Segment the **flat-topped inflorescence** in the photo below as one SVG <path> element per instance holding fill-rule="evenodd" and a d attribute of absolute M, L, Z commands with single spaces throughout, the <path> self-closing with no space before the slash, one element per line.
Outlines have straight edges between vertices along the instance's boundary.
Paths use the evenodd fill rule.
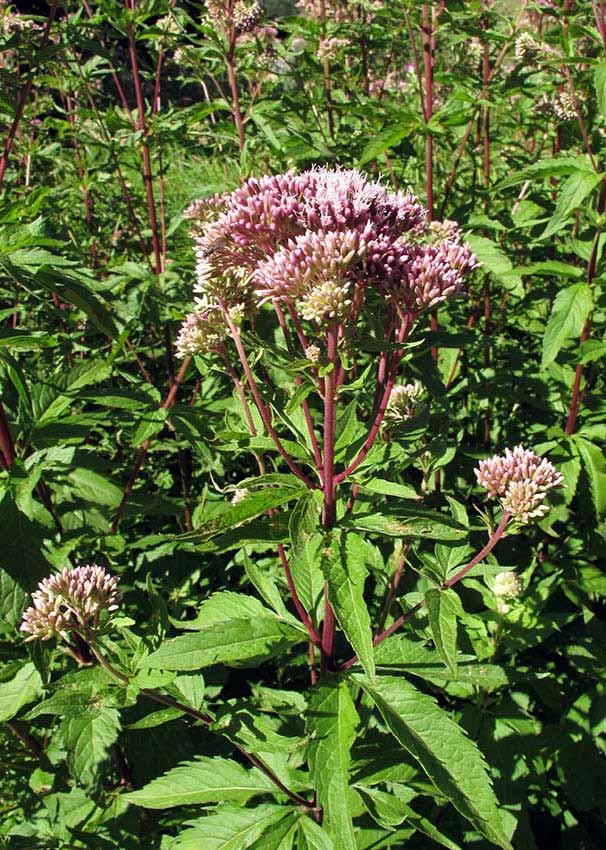
<path fill-rule="evenodd" d="M 490 498 L 498 498 L 504 510 L 520 522 L 526 524 L 532 519 L 544 516 L 550 510 L 545 501 L 548 491 L 563 484 L 563 477 L 549 461 L 536 455 L 533 451 L 517 446 L 512 450 L 507 448 L 503 456 L 496 455 L 480 462 L 475 472 L 478 483 L 487 490 Z"/>
<path fill-rule="evenodd" d="M 42 580 L 32 595 L 32 605 L 24 613 L 20 630 L 29 634 L 28 641 L 36 639 L 47 640 L 53 637 L 67 635 L 73 630 L 83 629 L 87 631 L 98 627 L 102 614 L 116 611 L 120 597 L 117 587 L 119 579 L 111 575 L 102 567 L 95 565 L 83 565 L 73 569 L 67 568 Z"/>
<path fill-rule="evenodd" d="M 186 213 L 192 224 L 197 262 L 197 282 L 198 310 L 215 306 L 224 310 L 239 305 L 245 315 L 267 301 L 279 301 L 304 320 L 317 326 L 329 321 L 354 323 L 370 289 L 386 301 L 397 305 L 398 311 L 413 314 L 437 305 L 460 290 L 467 275 L 478 265 L 475 257 L 463 241 L 459 226 L 452 222 L 427 224 L 427 212 L 412 193 L 395 191 L 355 170 L 315 168 L 298 175 L 291 171 L 277 175 L 250 179 L 233 191 L 193 204 Z"/>

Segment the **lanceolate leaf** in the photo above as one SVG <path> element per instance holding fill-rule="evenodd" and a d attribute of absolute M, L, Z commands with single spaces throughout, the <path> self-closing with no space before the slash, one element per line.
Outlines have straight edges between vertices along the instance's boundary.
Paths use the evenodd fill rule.
<path fill-rule="evenodd" d="M 190 823 L 189 828 L 185 829 L 170 846 L 170 850 L 246 850 L 270 828 L 288 816 L 293 811 L 287 807 L 267 804 L 249 809 L 227 805 L 220 807 L 213 815 L 208 815 Z"/>
<path fill-rule="evenodd" d="M 322 594 L 324 581 L 320 564 L 323 535 L 320 531 L 321 498 L 317 492 L 307 492 L 299 499 L 292 512 L 289 524 L 291 547 L 289 558 L 290 566 L 296 588 L 302 603 L 308 612 L 314 612 Z"/>
<path fill-rule="evenodd" d="M 291 626 L 275 618 L 244 618 L 230 620 L 213 625 L 202 631 L 187 634 L 168 640 L 142 662 L 142 666 L 172 670 L 195 670 L 221 663 L 233 666 L 248 666 L 283 651 L 303 639 L 302 633 Z"/>
<path fill-rule="evenodd" d="M 596 517 L 599 521 L 606 513 L 606 460 L 603 452 L 598 446 L 579 435 L 574 442 L 579 451 L 589 483 L 593 501 Z"/>
<path fill-rule="evenodd" d="M 9 720 L 17 714 L 21 708 L 36 699 L 42 691 L 42 680 L 33 663 L 27 662 L 16 674 L 13 678 L 0 684 L 0 723 Z"/>
<path fill-rule="evenodd" d="M 308 816 L 300 818 L 298 825 L 299 833 L 303 838 L 305 850 L 335 850 L 335 845 L 327 832 Z"/>
<path fill-rule="evenodd" d="M 356 850 L 356 842 L 352 822 L 349 782 L 350 750 L 355 738 L 355 731 L 358 719 L 348 684 L 343 680 L 336 680 L 318 686 L 313 692 L 308 714 L 307 730 L 310 735 L 309 760 L 313 783 L 317 793 L 318 802 L 324 809 L 324 826 L 339 850 Z"/>
<path fill-rule="evenodd" d="M 271 792 L 275 787 L 265 775 L 255 768 L 249 769 L 231 760 L 215 757 L 200 757 L 193 761 L 182 764 L 138 790 L 126 795 L 127 801 L 146 808 L 155 809 L 171 808 L 175 806 L 224 801 L 245 802 L 252 797 Z"/>
<path fill-rule="evenodd" d="M 575 283 L 559 292 L 555 299 L 550 317 L 547 324 L 543 341 L 542 366 L 545 367 L 555 359 L 564 343 L 571 338 L 577 338 L 581 333 L 584 323 L 592 309 L 593 301 L 591 290 L 586 283 Z"/>
<path fill-rule="evenodd" d="M 99 708 L 87 705 L 75 714 L 66 718 L 61 725 L 61 731 L 64 744 L 68 752 L 68 764 L 71 774 L 79 784 L 93 784 L 97 767 L 108 757 L 110 747 L 116 740 L 120 726 L 119 714 L 116 709 L 105 707 Z"/>
<path fill-rule="evenodd" d="M 371 625 L 370 618 L 364 597 L 364 585 L 367 574 L 365 563 L 365 545 L 363 539 L 353 532 L 333 532 L 330 542 L 324 549 L 322 561 L 323 572 L 329 588 L 329 598 L 340 626 L 357 654 L 366 673 L 372 677 L 374 673 L 374 666 Z"/>
<path fill-rule="evenodd" d="M 460 606 L 460 602 L 454 590 L 450 589 L 440 590 L 433 588 L 425 594 L 425 599 L 432 635 L 437 649 L 453 676 L 457 674 L 457 616 Z"/>
<path fill-rule="evenodd" d="M 439 707 L 433 698 L 419 691 L 403 677 L 379 676 L 374 684 L 361 675 L 354 675 L 354 680 L 361 685 L 377 706 L 390 730 L 403 747 L 417 759 L 433 783 L 484 836 L 504 850 L 512 850 L 512 846 L 503 828 L 495 795 L 483 756 L 477 747 L 443 709 Z"/>
<path fill-rule="evenodd" d="M 543 239 L 556 233 L 563 227 L 571 215 L 603 179 L 603 176 L 592 171 L 580 171 L 570 175 L 558 191 L 558 197 L 554 214 L 548 223 L 542 235 Z"/>

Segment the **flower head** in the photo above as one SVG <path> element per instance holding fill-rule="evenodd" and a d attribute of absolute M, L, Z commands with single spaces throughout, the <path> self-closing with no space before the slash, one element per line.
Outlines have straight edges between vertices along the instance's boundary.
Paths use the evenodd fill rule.
<path fill-rule="evenodd" d="M 405 385 L 397 385 L 393 387 L 385 414 L 384 420 L 386 424 L 395 424 L 405 421 L 415 415 L 419 408 L 420 403 L 424 393 L 424 387 L 420 382 L 416 381 Z"/>
<path fill-rule="evenodd" d="M 29 633 L 27 640 L 39 639 L 44 640 L 67 634 L 72 630 L 82 628 L 88 630 L 97 628 L 103 612 L 111 612 L 117 609 L 120 596 L 117 589 L 118 578 L 109 574 L 102 566 L 86 565 L 72 569 L 68 568 L 41 581 L 37 589 L 32 595 L 33 604 L 24 613 L 20 630 Z"/>
<path fill-rule="evenodd" d="M 521 579 L 512 571 L 504 571 L 499 573 L 495 576 L 492 589 L 497 601 L 497 609 L 502 614 L 507 614 L 510 610 L 511 606 L 508 601 L 519 597 L 522 593 L 523 589 Z"/>
<path fill-rule="evenodd" d="M 189 355 L 194 355 L 217 350 L 220 346 L 226 334 L 226 323 L 220 309 L 211 307 L 206 309 L 192 312 L 185 319 L 180 329 L 176 342 L 176 348 L 178 356 L 183 358 Z"/>
<path fill-rule="evenodd" d="M 192 220 L 196 254 L 198 310 L 212 305 L 227 308 L 242 304 L 245 311 L 270 300 L 284 301 L 306 321 L 317 323 L 356 315 L 364 305 L 366 288 L 373 287 L 383 298 L 395 298 L 400 306 L 412 312 L 431 307 L 458 291 L 467 273 L 478 264 L 463 240 L 458 225 L 448 222 L 428 228 L 425 209 L 413 195 L 404 191 L 394 191 L 354 169 L 313 168 L 298 175 L 293 172 L 250 179 L 233 191 L 193 204 L 185 214 Z"/>
<path fill-rule="evenodd" d="M 504 456 L 495 456 L 480 462 L 475 472 L 478 483 L 487 490 L 490 498 L 498 498 L 504 510 L 520 522 L 526 524 L 533 518 L 540 518 L 550 510 L 544 501 L 550 489 L 559 486 L 563 483 L 563 477 L 547 459 L 538 456 L 530 450 L 517 446 L 512 450 L 507 448 Z"/>

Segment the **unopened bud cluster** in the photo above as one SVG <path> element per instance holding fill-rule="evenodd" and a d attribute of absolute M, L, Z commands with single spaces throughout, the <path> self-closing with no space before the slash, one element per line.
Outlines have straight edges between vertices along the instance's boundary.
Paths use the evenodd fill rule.
<path fill-rule="evenodd" d="M 455 223 L 428 226 L 426 211 L 411 193 L 390 190 L 379 181 L 371 181 L 358 170 L 315 168 L 298 175 L 292 172 L 250 179 L 234 191 L 191 206 L 189 212 L 197 259 L 197 310 L 218 307 L 224 312 L 237 306 L 247 315 L 267 301 L 280 302 L 317 330 L 331 322 L 355 321 L 370 290 L 412 316 L 445 300 L 462 288 L 466 276 L 478 265 Z"/>
<path fill-rule="evenodd" d="M 533 64 L 547 58 L 554 53 L 553 49 L 547 45 L 537 41 L 529 32 L 522 32 L 516 40 L 514 50 L 516 59 L 521 63 L 526 64 Z"/>
<path fill-rule="evenodd" d="M 415 415 L 419 410 L 424 393 L 424 387 L 419 381 L 403 385 L 394 385 L 387 407 L 384 420 L 387 425 L 400 423 L 405 421 Z"/>
<path fill-rule="evenodd" d="M 256 0 L 237 0 L 233 5 L 225 0 L 206 0 L 206 5 L 209 16 L 214 25 L 228 33 L 233 25 L 236 35 L 241 35 L 252 32 L 256 28 L 263 16 L 263 6 Z"/>
<path fill-rule="evenodd" d="M 522 583 L 520 579 L 514 571 L 504 571 L 497 574 L 494 580 L 492 589 L 493 593 L 497 600 L 497 607 L 500 613 L 506 614 L 510 611 L 510 606 L 507 600 L 515 599 L 521 595 L 523 590 Z"/>
<path fill-rule="evenodd" d="M 260 3 L 255 0 L 251 2 L 246 2 L 246 0 L 239 0 L 234 4 L 233 15 L 233 22 L 235 30 L 238 35 L 252 32 L 257 27 L 263 16 L 263 8 Z"/>
<path fill-rule="evenodd" d="M 496 455 L 489 459 L 481 461 L 475 472 L 478 483 L 487 490 L 490 498 L 497 498 L 506 512 L 520 522 L 526 524 L 532 519 L 542 517 L 550 510 L 545 500 L 549 490 L 562 484 L 563 477 L 547 459 L 538 456 L 530 450 L 517 446 L 512 450 L 508 448 L 503 456 Z"/>
<path fill-rule="evenodd" d="M 563 91 L 558 93 L 555 97 L 551 97 L 544 95 L 536 104 L 537 111 L 561 122 L 573 121 L 577 116 L 575 101 L 572 95 L 568 92 Z"/>
<path fill-rule="evenodd" d="M 74 629 L 88 631 L 98 627 L 102 613 L 111 612 L 117 609 L 120 596 L 117 588 L 118 578 L 109 574 L 102 566 L 86 565 L 72 569 L 68 568 L 41 581 L 37 589 L 32 595 L 32 605 L 24 613 L 20 629 L 30 635 L 27 640 L 39 639 L 44 640 L 67 634 Z"/>

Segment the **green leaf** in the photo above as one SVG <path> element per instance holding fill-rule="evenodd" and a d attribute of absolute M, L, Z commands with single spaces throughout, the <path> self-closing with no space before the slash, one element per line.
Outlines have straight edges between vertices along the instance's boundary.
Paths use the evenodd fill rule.
<path fill-rule="evenodd" d="M 544 239 L 558 232 L 567 221 L 571 214 L 575 211 L 602 180 L 603 176 L 594 172 L 582 171 L 570 175 L 558 190 L 558 196 L 554 213 L 541 236 Z"/>
<path fill-rule="evenodd" d="M 196 670 L 216 664 L 224 664 L 235 667 L 254 666 L 259 662 L 284 651 L 292 645 L 301 642 L 304 638 L 301 632 L 291 625 L 274 618 L 265 618 L 252 619 L 247 618 L 235 619 L 215 624 L 201 631 L 180 636 L 166 641 L 153 653 L 142 660 L 140 666 L 179 671 Z"/>
<path fill-rule="evenodd" d="M 280 506 L 299 497 L 304 489 L 301 485 L 288 487 L 268 487 L 262 490 L 252 492 L 235 505 L 227 507 L 225 511 L 187 534 L 178 535 L 177 539 L 184 541 L 206 541 L 223 532 L 231 529 L 235 526 L 261 515 L 269 510 Z"/>
<path fill-rule="evenodd" d="M 337 621 L 357 655 L 366 673 L 372 678 L 375 670 L 374 664 L 370 616 L 364 598 L 364 588 L 367 571 L 365 563 L 366 551 L 364 539 L 354 533 L 340 530 L 333 533 L 323 550 L 322 567 L 329 590 L 329 599 L 333 607 Z"/>
<path fill-rule="evenodd" d="M 578 435 L 575 439 L 575 444 L 582 458 L 584 469 L 587 475 L 592 496 L 596 519 L 601 520 L 606 514 L 606 462 L 603 453 L 600 448 L 588 440 Z"/>
<path fill-rule="evenodd" d="M 457 676 L 457 618 L 460 607 L 460 601 L 455 591 L 449 588 L 441 591 L 436 588 L 430 588 L 425 595 L 425 600 L 432 636 L 437 649 L 452 675 Z"/>
<path fill-rule="evenodd" d="M 36 699 L 42 693 L 42 678 L 32 662 L 27 662 L 16 674 L 13 678 L 8 681 L 0 683 L 0 723 L 9 720 L 18 714 L 21 708 Z"/>
<path fill-rule="evenodd" d="M 438 652 L 419 641 L 414 641 L 403 635 L 396 634 L 383 641 L 375 650 L 375 662 L 379 670 L 393 673 L 401 672 L 421 678 L 436 684 L 443 684 L 450 681 L 471 684 L 487 690 L 493 690 L 510 685 L 515 677 L 499 665 L 479 663 L 471 656 L 458 656 L 456 677 L 446 669 Z"/>
<path fill-rule="evenodd" d="M 324 581 L 321 568 L 321 553 L 324 539 L 320 529 L 321 495 L 316 492 L 307 492 L 300 498 L 292 511 L 289 523 L 289 531 L 291 543 L 289 562 L 294 583 L 303 606 L 311 615 L 315 612 L 323 591 Z"/>
<path fill-rule="evenodd" d="M 503 287 L 517 296 L 522 297 L 524 293 L 523 283 L 519 269 L 515 269 L 510 260 L 494 241 L 485 237 L 474 234 L 469 234 L 466 239 L 485 271 L 489 272 L 502 283 Z"/>
<path fill-rule="evenodd" d="M 376 134 L 374 136 L 364 149 L 358 162 L 358 168 L 377 159 L 383 153 L 396 145 L 410 133 L 411 127 L 411 122 L 404 124 L 399 124 L 388 127 Z"/>
<path fill-rule="evenodd" d="M 299 832 L 304 840 L 303 850 L 335 850 L 335 845 L 327 832 L 309 817 L 300 817 L 298 824 Z"/>
<path fill-rule="evenodd" d="M 205 816 L 190 823 L 189 827 L 170 844 L 170 850 L 223 850 L 246 850 L 270 828 L 291 813 L 291 809 L 281 806 L 265 804 L 250 809 L 231 806 L 221 806 L 214 814 Z"/>
<path fill-rule="evenodd" d="M 133 447 L 137 447 L 161 431 L 169 414 L 168 410 L 162 407 L 150 410 L 142 416 L 136 427 L 131 439 L 131 443 Z"/>
<path fill-rule="evenodd" d="M 273 784 L 262 772 L 255 768 L 248 769 L 234 761 L 225 758 L 201 756 L 192 761 L 186 762 L 170 770 L 162 776 L 155 779 L 139 790 L 126 794 L 125 799 L 139 806 L 151 809 L 163 809 L 178 806 L 228 801 L 244 803 L 252 797 L 270 792 L 276 788 Z"/>
<path fill-rule="evenodd" d="M 419 691 L 403 677 L 379 676 L 374 684 L 360 674 L 352 677 L 363 688 L 376 705 L 393 735 L 410 754 L 417 759 L 433 783 L 484 836 L 504 850 L 512 850 L 512 845 L 504 832 L 495 795 L 483 756 L 477 747 L 443 709 L 439 707 L 433 698 Z"/>
<path fill-rule="evenodd" d="M 65 272 L 60 272 L 47 265 L 39 269 L 34 276 L 34 281 L 49 291 L 57 293 L 62 300 L 69 301 L 83 311 L 97 328 L 108 336 L 115 339 L 120 335 L 110 311 L 103 300 L 80 281 Z"/>
<path fill-rule="evenodd" d="M 597 102 L 602 118 L 606 118 L 606 62 L 598 63 L 594 68 L 594 85 L 596 92 Z"/>
<path fill-rule="evenodd" d="M 578 337 L 588 316 L 592 309 L 593 301 L 591 289 L 586 283 L 578 282 L 560 291 L 554 301 L 551 313 L 545 330 L 541 364 L 543 368 L 555 360 L 562 346 L 567 340 Z"/>
<path fill-rule="evenodd" d="M 319 685 L 313 690 L 307 717 L 307 731 L 311 736 L 309 748 L 309 764 L 318 803 L 324 810 L 323 825 L 340 850 L 356 850 L 356 841 L 354 833 L 350 803 L 349 772 L 351 760 L 350 750 L 355 738 L 358 718 L 347 682 L 342 679 Z"/>
<path fill-rule="evenodd" d="M 416 503 L 404 504 L 402 499 L 395 510 L 385 509 L 380 513 L 366 514 L 357 514 L 344 521 L 343 525 L 349 525 L 356 530 L 403 538 L 410 537 L 415 538 L 456 541 L 466 539 L 468 532 L 450 517 Z"/>
<path fill-rule="evenodd" d="M 42 347 L 52 347 L 57 345 L 57 338 L 45 332 L 20 329 L 2 328 L 0 331 L 0 347 L 7 347 L 13 350 L 30 350 Z"/>
<path fill-rule="evenodd" d="M 78 713 L 64 719 L 61 725 L 61 732 L 64 744 L 68 752 L 67 762 L 71 774 L 80 784 L 89 785 L 94 782 L 97 768 L 107 757 L 110 746 L 116 741 L 120 727 L 119 713 L 116 709 L 105 707 L 98 708 L 88 705 L 82 707 Z"/>
<path fill-rule="evenodd" d="M 74 492 L 77 497 L 94 504 L 112 507 L 118 507 L 122 498 L 122 489 L 102 475 L 90 469 L 79 467 L 72 470 L 69 474 L 69 480 Z"/>

